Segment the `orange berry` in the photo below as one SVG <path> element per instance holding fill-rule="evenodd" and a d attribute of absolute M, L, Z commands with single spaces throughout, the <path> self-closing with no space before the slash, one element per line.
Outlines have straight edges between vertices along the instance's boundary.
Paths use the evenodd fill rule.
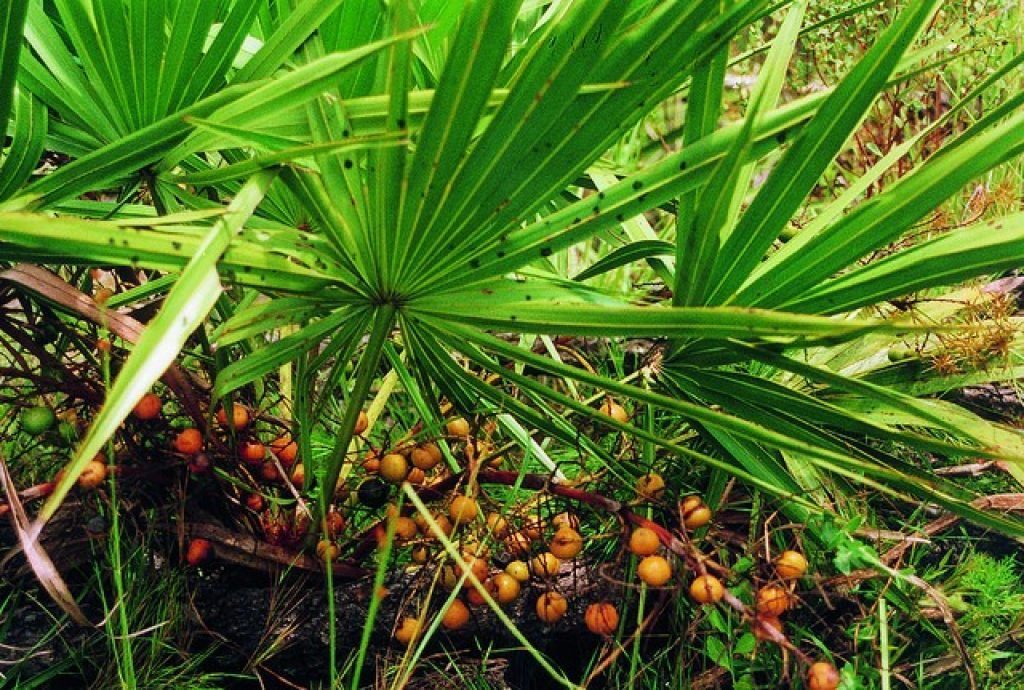
<path fill-rule="evenodd" d="M 338 545 L 327 539 L 323 539 L 318 542 L 317 549 L 317 554 L 319 558 L 325 562 L 329 562 L 337 559 L 340 554 L 340 549 Z"/>
<path fill-rule="evenodd" d="M 484 558 L 490 557 L 490 550 L 488 546 L 478 541 L 473 535 L 465 537 L 460 543 L 459 548 L 462 554 L 466 557 L 478 556 Z"/>
<path fill-rule="evenodd" d="M 265 506 L 265 502 L 263 496 L 257 493 L 251 493 L 246 498 L 246 507 L 255 512 L 261 512 Z"/>
<path fill-rule="evenodd" d="M 530 562 L 530 567 L 531 573 L 535 576 L 543 578 L 555 577 L 558 573 L 560 568 L 560 561 L 552 552 L 544 552 L 534 557 Z"/>
<path fill-rule="evenodd" d="M 486 602 L 482 593 L 474 587 L 469 586 L 466 592 L 466 599 L 470 606 L 483 606 Z M 487 589 L 489 594 L 492 587 L 491 581 L 483 583 L 485 589 Z"/>
<path fill-rule="evenodd" d="M 709 507 L 707 507 L 699 496 L 689 496 L 681 503 L 681 510 L 684 527 L 688 530 L 695 530 L 705 525 L 711 521 L 712 513 Z"/>
<path fill-rule="evenodd" d="M 450 590 L 454 589 L 458 583 L 459 577 L 454 566 L 448 565 L 441 568 L 439 575 L 439 581 L 444 588 Z"/>
<path fill-rule="evenodd" d="M 202 538 L 193 538 L 187 546 L 186 559 L 187 563 L 192 566 L 197 566 L 206 561 L 211 553 L 212 547 L 211 543 L 207 540 Z"/>
<path fill-rule="evenodd" d="M 210 458 L 206 453 L 200 452 L 191 456 L 188 461 L 188 467 L 190 472 L 194 474 L 204 474 L 208 472 L 212 465 Z"/>
<path fill-rule="evenodd" d="M 250 419 L 248 409 L 243 405 L 239 403 L 233 403 L 231 425 L 235 431 L 242 431 L 248 426 Z M 228 424 L 227 415 L 225 410 L 222 406 L 216 413 L 216 418 L 220 426 L 227 428 Z"/>
<path fill-rule="evenodd" d="M 636 487 L 636 491 L 641 498 L 648 500 L 657 500 L 663 497 L 665 490 L 665 481 L 661 476 L 655 473 L 648 473 L 637 480 Z"/>
<path fill-rule="evenodd" d="M 261 477 L 268 482 L 277 482 L 281 480 L 281 475 L 276 465 L 270 461 L 262 463 L 260 471 Z"/>
<path fill-rule="evenodd" d="M 528 564 L 520 560 L 512 560 L 506 567 L 504 571 L 519 582 L 524 583 L 528 581 L 530 576 Z"/>
<path fill-rule="evenodd" d="M 645 527 L 639 527 L 633 531 L 630 537 L 629 548 L 635 555 L 643 557 L 653 555 L 659 550 L 661 543 L 657 533 L 652 529 Z"/>
<path fill-rule="evenodd" d="M 271 441 L 270 448 L 274 454 L 286 468 L 290 467 L 295 463 L 298 453 L 298 447 L 296 442 L 292 440 L 290 434 L 286 433 Z"/>
<path fill-rule="evenodd" d="M 362 464 L 363 469 L 369 474 L 374 474 L 379 473 L 381 462 L 378 455 L 374 450 L 368 451 Z"/>
<path fill-rule="evenodd" d="M 500 514 L 496 512 L 487 513 L 486 520 L 486 524 L 489 531 L 496 537 L 503 537 L 509 532 L 509 525 L 506 519 Z"/>
<path fill-rule="evenodd" d="M 138 402 L 133 410 L 133 414 L 137 419 L 145 421 L 152 420 L 158 417 L 161 411 L 162 401 L 158 395 L 150 392 L 145 394 Z"/>
<path fill-rule="evenodd" d="M 441 622 L 443 627 L 448 630 L 456 630 L 460 629 L 466 625 L 470 618 L 470 610 L 463 601 L 459 599 L 454 599 L 444 614 Z"/>
<path fill-rule="evenodd" d="M 242 460 L 251 465 L 255 465 L 262 464 L 265 458 L 266 452 L 266 447 L 261 443 L 257 441 L 245 441 L 239 444 L 239 455 Z"/>
<path fill-rule="evenodd" d="M 386 481 L 394 484 L 398 484 L 404 481 L 409 473 L 409 468 L 408 463 L 405 457 L 396 453 L 390 453 L 381 458 L 379 471 L 380 477 Z"/>
<path fill-rule="evenodd" d="M 354 434 L 358 435 L 365 432 L 369 425 L 369 420 L 365 411 L 360 410 L 353 432 Z"/>
<path fill-rule="evenodd" d="M 807 562 L 805 557 L 801 553 L 791 550 L 786 550 L 775 559 L 775 570 L 782 579 L 798 579 L 802 577 L 807 569 Z"/>
<path fill-rule="evenodd" d="M 180 453 L 189 455 L 200 452 L 204 446 L 201 432 L 195 428 L 186 428 L 177 434 L 174 443 L 174 448 Z"/>
<path fill-rule="evenodd" d="M 395 639 L 404 646 L 408 646 L 419 636 L 420 630 L 420 626 L 419 622 L 416 618 L 408 617 L 404 617 L 401 621 L 394 634 Z"/>
<path fill-rule="evenodd" d="M 566 612 L 568 607 L 568 603 L 564 596 L 555 591 L 550 591 L 542 594 L 536 601 L 536 611 L 539 619 L 548 624 L 553 624 L 563 617 Z"/>
<path fill-rule="evenodd" d="M 521 532 L 514 532 L 505 538 L 504 543 L 507 550 L 514 556 L 521 556 L 525 555 L 529 552 L 531 545 L 531 541 L 529 537 Z"/>
<path fill-rule="evenodd" d="M 616 402 L 607 398 L 600 408 L 600 413 L 622 423 L 628 423 L 630 419 L 629 413 L 620 405 Z"/>
<path fill-rule="evenodd" d="M 638 565 L 637 569 L 637 573 L 641 580 L 650 586 L 659 587 L 667 583 L 672 578 L 672 567 L 668 560 L 661 556 L 655 555 L 651 555 L 643 558 Z"/>
<path fill-rule="evenodd" d="M 449 515 L 452 521 L 456 526 L 468 523 L 476 519 L 479 513 L 479 507 L 477 503 L 474 499 L 464 495 L 458 495 L 452 501 L 449 507 Z"/>
<path fill-rule="evenodd" d="M 414 466 L 424 471 L 432 469 L 440 463 L 443 457 L 439 447 L 434 443 L 426 443 L 418 446 L 413 449 L 410 454 L 411 461 Z"/>
<path fill-rule="evenodd" d="M 476 579 L 483 583 L 486 580 L 490 570 L 488 560 L 484 558 L 476 557 L 464 558 L 469 570 Z M 457 574 L 461 577 L 463 570 L 460 565 L 457 570 Z"/>
<path fill-rule="evenodd" d="M 600 602 L 589 605 L 585 613 L 584 621 L 589 631 L 595 634 L 605 636 L 613 634 L 617 629 L 619 621 L 619 615 L 615 607 L 611 603 L 605 602 Z"/>
<path fill-rule="evenodd" d="M 110 340 L 106 338 L 101 338 L 96 341 L 96 351 L 103 353 L 108 353 L 112 350 L 112 345 Z"/>
<path fill-rule="evenodd" d="M 690 586 L 689 591 L 691 598 L 695 601 L 702 604 L 716 603 L 722 599 L 725 591 L 723 586 L 719 580 L 715 577 L 710 575 L 702 575 L 694 579 Z"/>
<path fill-rule="evenodd" d="M 530 519 L 521 527 L 520 532 L 531 540 L 535 540 L 541 537 L 544 524 L 542 519 L 538 517 L 536 518 Z"/>
<path fill-rule="evenodd" d="M 469 435 L 470 431 L 470 426 L 467 420 L 461 417 L 451 419 L 447 422 L 446 427 L 447 433 L 452 436 L 465 437 Z"/>
<path fill-rule="evenodd" d="M 415 522 L 409 517 L 400 516 L 395 519 L 395 536 L 400 541 L 407 541 L 413 539 L 419 531 Z"/>
<path fill-rule="evenodd" d="M 756 596 L 756 608 L 759 614 L 762 613 L 769 616 L 779 616 L 789 608 L 790 600 L 789 592 L 782 587 L 775 585 L 768 585 L 758 590 Z"/>
<path fill-rule="evenodd" d="M 89 490 L 94 489 L 104 482 L 107 476 L 108 470 L 105 460 L 95 459 L 88 462 L 80 475 L 78 479 L 78 484 L 82 489 Z"/>
<path fill-rule="evenodd" d="M 759 615 L 752 621 L 753 631 L 756 638 L 762 640 L 773 640 L 777 638 L 771 632 L 782 634 L 783 629 L 783 625 L 778 617 L 767 615 Z"/>
<path fill-rule="evenodd" d="M 807 674 L 807 685 L 810 690 L 836 690 L 840 682 L 840 676 L 837 670 L 831 663 L 820 661 L 811 665 Z"/>
<path fill-rule="evenodd" d="M 549 546 L 550 551 L 559 559 L 567 560 L 576 557 L 582 549 L 583 543 L 581 535 L 570 527 L 565 527 L 558 530 L 554 536 Z"/>
<path fill-rule="evenodd" d="M 327 512 L 325 518 L 326 534 L 331 539 L 336 539 L 344 529 L 345 525 L 345 519 L 339 511 L 332 509 Z"/>
<path fill-rule="evenodd" d="M 291 483 L 296 487 L 302 488 L 304 481 L 304 468 L 303 464 L 299 463 L 292 468 L 290 479 Z"/>
<path fill-rule="evenodd" d="M 562 512 L 551 519 L 551 523 L 556 529 L 562 529 L 564 526 L 575 530 L 579 529 L 580 522 L 577 516 L 568 512 Z"/>
<path fill-rule="evenodd" d="M 498 572 L 491 580 L 493 587 L 495 597 L 499 603 L 505 604 L 510 603 L 518 598 L 521 590 L 521 586 L 519 581 L 511 575 L 506 572 Z"/>

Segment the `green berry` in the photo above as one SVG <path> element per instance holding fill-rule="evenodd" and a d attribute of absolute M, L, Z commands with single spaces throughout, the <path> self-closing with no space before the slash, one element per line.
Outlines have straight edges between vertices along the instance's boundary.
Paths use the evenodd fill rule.
<path fill-rule="evenodd" d="M 56 420 L 55 414 L 49 407 L 43 406 L 38 406 L 25 409 L 21 415 L 21 425 L 24 432 L 33 436 L 38 436 L 51 428 L 54 424 Z"/>

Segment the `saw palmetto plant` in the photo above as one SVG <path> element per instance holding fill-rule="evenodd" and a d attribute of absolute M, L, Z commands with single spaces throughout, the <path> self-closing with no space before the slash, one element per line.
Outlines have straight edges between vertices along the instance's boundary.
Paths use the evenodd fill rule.
<path fill-rule="evenodd" d="M 840 82 L 804 96 L 787 91 L 787 73 L 807 25 L 807 0 L 654 0 L 301 2 L 141 0 L 10 0 L 0 12 L 0 121 L 11 123 L 0 174 L 0 261 L 131 268 L 151 278 L 132 297 L 163 301 L 132 349 L 64 477 L 36 519 L 36 530 L 52 517 L 79 474 L 168 365 L 201 349 L 215 362 L 212 398 L 225 401 L 250 386 L 278 386 L 289 395 L 306 474 L 305 494 L 323 509 L 347 470 L 354 429 L 389 363 L 421 401 L 425 428 L 440 430 L 442 403 L 466 415 L 494 416 L 548 444 L 573 448 L 626 486 L 648 469 L 621 462 L 578 427 L 603 424 L 655 450 L 658 464 L 708 466 L 719 492 L 731 477 L 778 500 L 791 518 L 813 526 L 821 515 L 857 511 L 848 498 L 861 488 L 939 505 L 983 526 L 1020 537 L 1024 523 L 972 505 L 971 493 L 888 450 L 895 445 L 950 459 L 976 457 L 1005 460 L 1021 479 L 1024 444 L 1017 433 L 933 396 L 958 381 L 1012 379 L 1020 368 L 1012 331 L 985 357 L 952 373 L 931 369 L 956 336 L 992 332 L 992 322 L 964 317 L 966 306 L 991 300 L 992 292 L 953 286 L 1017 266 L 1024 256 L 1024 214 L 1012 214 L 921 242 L 897 243 L 967 184 L 1024 152 L 1024 95 L 1011 96 L 979 116 L 958 120 L 978 98 L 1014 75 L 1024 56 L 1011 57 L 929 127 L 898 145 L 834 199 L 822 198 L 819 184 L 883 94 L 947 55 L 942 38 L 923 38 L 940 2 L 907 0 Z M 578 366 L 541 346 L 551 336 L 641 340 L 647 356 L 632 376 Z M 682 121 L 666 129 L 667 150 L 654 157 L 621 154 L 664 103 L 681 104 Z M 894 183 L 874 185 L 936 129 L 952 122 L 968 123 Z M 762 60 L 744 108 L 727 112 L 726 72 L 742 60 Z M 645 415 L 666 414 L 677 420 L 673 434 L 599 413 L 606 395 Z M 734 40 L 772 16 L 778 24 L 771 44 L 736 58 Z M 646 290 L 606 278 L 626 268 L 651 277 Z M 63 157 L 48 174 L 33 174 L 44 151 Z M 331 441 L 316 454 L 311 438 L 327 430 Z M 549 470 L 572 480 L 574 467 L 552 465 Z"/>

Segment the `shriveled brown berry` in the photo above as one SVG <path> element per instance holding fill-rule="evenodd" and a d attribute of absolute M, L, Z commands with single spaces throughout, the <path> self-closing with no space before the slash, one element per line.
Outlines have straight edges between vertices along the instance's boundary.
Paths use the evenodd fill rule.
<path fill-rule="evenodd" d="M 614 605 L 608 602 L 599 602 L 589 605 L 585 613 L 584 620 L 585 624 L 589 631 L 597 635 L 606 636 L 613 634 L 618 629 L 619 617 L 618 612 Z"/>
<path fill-rule="evenodd" d="M 550 591 L 544 593 L 537 599 L 536 606 L 536 611 L 539 619 L 545 623 L 552 624 L 556 622 L 562 618 L 568 609 L 568 603 L 564 596 L 557 592 Z"/>
<path fill-rule="evenodd" d="M 459 575 L 454 566 L 450 565 L 446 565 L 441 568 L 439 572 L 439 581 L 444 588 L 448 590 L 453 590 L 459 582 Z"/>
<path fill-rule="evenodd" d="M 405 480 L 414 485 L 422 485 L 426 479 L 425 472 L 421 469 L 417 467 L 411 467 Z"/>
<path fill-rule="evenodd" d="M 698 603 L 705 604 L 715 603 L 719 601 L 723 598 L 725 590 L 721 582 L 715 577 L 711 575 L 702 575 L 694 579 L 690 586 L 689 591 L 691 598 Z"/>

